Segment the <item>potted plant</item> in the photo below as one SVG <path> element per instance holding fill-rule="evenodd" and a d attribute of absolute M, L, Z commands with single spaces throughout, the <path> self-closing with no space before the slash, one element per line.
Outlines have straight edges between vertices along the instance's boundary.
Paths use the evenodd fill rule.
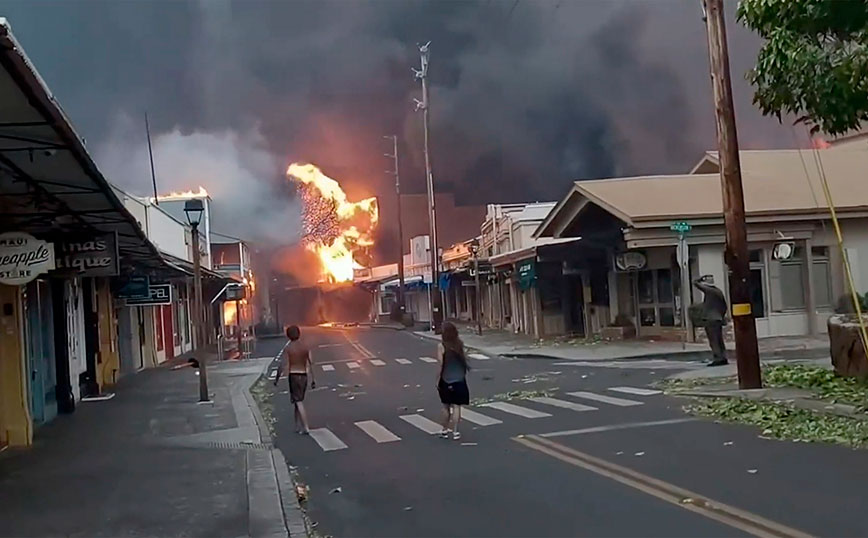
<path fill-rule="evenodd" d="M 848 295 L 839 297 L 836 314 L 830 317 L 827 323 L 830 346 L 830 356 L 835 371 L 838 375 L 868 379 L 868 362 L 862 340 L 861 327 L 858 316 L 854 311 L 852 298 Z M 863 323 L 868 326 L 868 293 L 859 296 Z"/>

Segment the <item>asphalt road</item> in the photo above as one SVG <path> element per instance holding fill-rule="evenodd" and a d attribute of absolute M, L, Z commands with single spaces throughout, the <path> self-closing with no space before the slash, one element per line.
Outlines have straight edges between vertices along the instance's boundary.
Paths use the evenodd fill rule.
<path fill-rule="evenodd" d="M 423 359 L 435 357 L 436 343 L 405 332 L 382 329 L 315 329 L 304 330 L 313 347 L 318 389 L 309 391 L 306 401 L 314 437 L 295 435 L 286 381 L 275 388 L 276 442 L 310 488 L 308 513 L 322 535 L 343 536 L 724 536 L 809 534 L 835 536 L 868 536 L 868 524 L 861 516 L 863 486 L 868 478 L 863 453 L 832 446 L 785 443 L 760 439 L 755 429 L 695 420 L 681 412 L 684 401 L 661 394 L 650 385 L 680 367 L 677 362 L 621 363 L 600 367 L 537 359 L 472 358 L 469 378 L 474 422 L 463 420 L 461 441 L 443 440 L 419 428 L 438 420 L 441 406 L 435 390 L 439 366 Z M 257 355 L 275 355 L 284 341 L 260 341 Z"/>

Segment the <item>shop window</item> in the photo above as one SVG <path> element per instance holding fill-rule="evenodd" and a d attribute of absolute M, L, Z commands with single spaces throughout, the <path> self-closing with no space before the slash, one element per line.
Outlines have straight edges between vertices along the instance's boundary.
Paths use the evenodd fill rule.
<path fill-rule="evenodd" d="M 396 302 L 395 296 L 390 294 L 385 294 L 380 297 L 380 313 L 387 314 L 391 313 L 393 306 Z"/>
<path fill-rule="evenodd" d="M 641 326 L 675 326 L 675 312 L 673 282 L 673 274 L 672 269 L 662 269 L 641 271 L 637 275 L 638 300 L 639 304 L 639 321 Z"/>
<path fill-rule="evenodd" d="M 833 304 L 831 278 L 831 272 L 828 247 L 814 247 L 812 249 L 813 263 L 812 261 L 813 268 L 812 283 L 814 291 L 815 305 L 818 308 L 830 308 Z"/>

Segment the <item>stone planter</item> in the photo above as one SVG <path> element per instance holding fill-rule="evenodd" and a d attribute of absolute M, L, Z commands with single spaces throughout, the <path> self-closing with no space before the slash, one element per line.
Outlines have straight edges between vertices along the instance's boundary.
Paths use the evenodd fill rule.
<path fill-rule="evenodd" d="M 830 342 L 830 348 L 831 360 L 835 371 L 838 375 L 850 377 L 868 378 L 868 359 L 865 354 L 860 335 L 860 327 L 856 315 L 849 314 L 831 316 L 828 321 L 828 331 Z M 868 315 L 863 315 L 863 319 L 868 323 Z"/>
<path fill-rule="evenodd" d="M 601 333 L 601 337 L 605 340 L 621 340 L 635 337 L 636 333 L 635 328 L 631 326 L 611 326 L 602 328 Z"/>

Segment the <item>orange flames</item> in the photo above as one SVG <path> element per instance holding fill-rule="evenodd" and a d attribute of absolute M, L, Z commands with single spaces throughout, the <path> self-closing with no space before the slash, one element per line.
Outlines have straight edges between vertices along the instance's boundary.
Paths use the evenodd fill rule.
<path fill-rule="evenodd" d="M 176 191 L 166 194 L 157 196 L 158 201 L 181 200 L 185 200 L 193 198 L 207 198 L 209 195 L 205 188 L 200 185 L 197 191 L 188 190 L 186 191 Z"/>
<path fill-rule="evenodd" d="M 236 318 L 237 314 L 235 301 L 225 301 L 223 304 L 223 321 L 225 326 L 231 326 L 236 324 Z"/>
<path fill-rule="evenodd" d="M 315 165 L 292 163 L 287 170 L 287 175 L 297 180 L 310 189 L 308 196 L 303 196 L 305 203 L 305 248 L 317 254 L 320 261 L 322 276 L 321 280 L 335 282 L 348 282 L 353 280 L 353 270 L 363 266 L 357 262 L 357 256 L 373 245 L 373 234 L 378 222 L 378 203 L 375 197 L 367 198 L 357 202 L 350 202 L 338 182 L 324 174 Z"/>

